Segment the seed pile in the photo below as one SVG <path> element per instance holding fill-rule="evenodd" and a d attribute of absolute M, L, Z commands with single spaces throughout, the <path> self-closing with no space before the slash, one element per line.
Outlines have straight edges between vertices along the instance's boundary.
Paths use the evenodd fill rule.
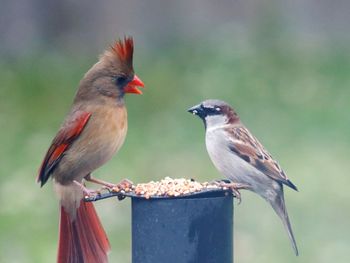
<path fill-rule="evenodd" d="M 147 183 L 140 183 L 136 185 L 132 185 L 132 186 L 120 191 L 128 192 L 132 192 L 137 195 L 148 199 L 151 197 L 177 197 L 203 191 L 217 189 L 221 189 L 221 187 L 214 183 L 210 183 L 206 182 L 202 183 L 192 180 L 182 178 L 178 179 L 174 179 L 167 177 L 159 181 L 151 181 Z"/>

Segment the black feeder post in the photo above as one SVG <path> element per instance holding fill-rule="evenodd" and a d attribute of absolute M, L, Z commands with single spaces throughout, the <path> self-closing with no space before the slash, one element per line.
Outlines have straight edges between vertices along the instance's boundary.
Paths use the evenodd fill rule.
<path fill-rule="evenodd" d="M 91 197 L 85 198 L 85 201 L 95 201 L 116 196 L 121 200 L 127 197 L 131 197 L 132 207 L 132 263 L 233 263 L 233 196 L 231 190 L 225 190 L 217 189 L 200 192 L 178 197 L 152 197 L 148 199 L 133 193 L 112 193 L 101 194 L 96 197 Z"/>
<path fill-rule="evenodd" d="M 132 263 L 233 263 L 233 197 L 231 192 L 221 190 L 220 191 L 208 192 L 185 197 L 173 198 L 165 197 L 146 199 L 138 197 L 132 197 Z"/>

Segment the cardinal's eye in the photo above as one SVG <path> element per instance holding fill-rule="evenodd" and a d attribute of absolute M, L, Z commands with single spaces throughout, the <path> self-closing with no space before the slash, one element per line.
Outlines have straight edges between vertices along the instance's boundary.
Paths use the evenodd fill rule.
<path fill-rule="evenodd" d="M 115 79 L 116 85 L 120 87 L 122 87 L 127 84 L 127 80 L 128 80 L 126 76 L 117 76 Z"/>

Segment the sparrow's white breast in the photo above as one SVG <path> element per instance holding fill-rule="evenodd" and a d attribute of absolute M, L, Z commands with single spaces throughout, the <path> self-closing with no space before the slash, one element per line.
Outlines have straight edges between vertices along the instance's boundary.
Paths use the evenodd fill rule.
<path fill-rule="evenodd" d="M 276 182 L 261 172 L 230 150 L 229 147 L 230 140 L 227 133 L 221 128 L 216 129 L 208 129 L 206 133 L 206 145 L 208 153 L 214 165 L 222 174 L 233 182 L 238 183 L 245 184 L 251 186 L 252 190 L 257 193 L 266 198 L 266 197 L 271 195 L 275 195 L 274 191 L 271 192 L 269 189 L 273 189 Z"/>

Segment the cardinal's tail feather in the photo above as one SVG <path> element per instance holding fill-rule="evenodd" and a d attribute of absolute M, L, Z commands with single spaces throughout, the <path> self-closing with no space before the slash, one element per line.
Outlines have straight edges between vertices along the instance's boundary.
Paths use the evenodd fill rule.
<path fill-rule="evenodd" d="M 109 259 L 107 255 L 110 249 L 110 245 L 106 234 L 97 215 L 93 204 L 81 201 L 80 205 L 73 220 L 69 213 L 66 212 L 63 206 L 61 206 L 60 217 L 59 240 L 57 263 L 107 263 Z"/>

